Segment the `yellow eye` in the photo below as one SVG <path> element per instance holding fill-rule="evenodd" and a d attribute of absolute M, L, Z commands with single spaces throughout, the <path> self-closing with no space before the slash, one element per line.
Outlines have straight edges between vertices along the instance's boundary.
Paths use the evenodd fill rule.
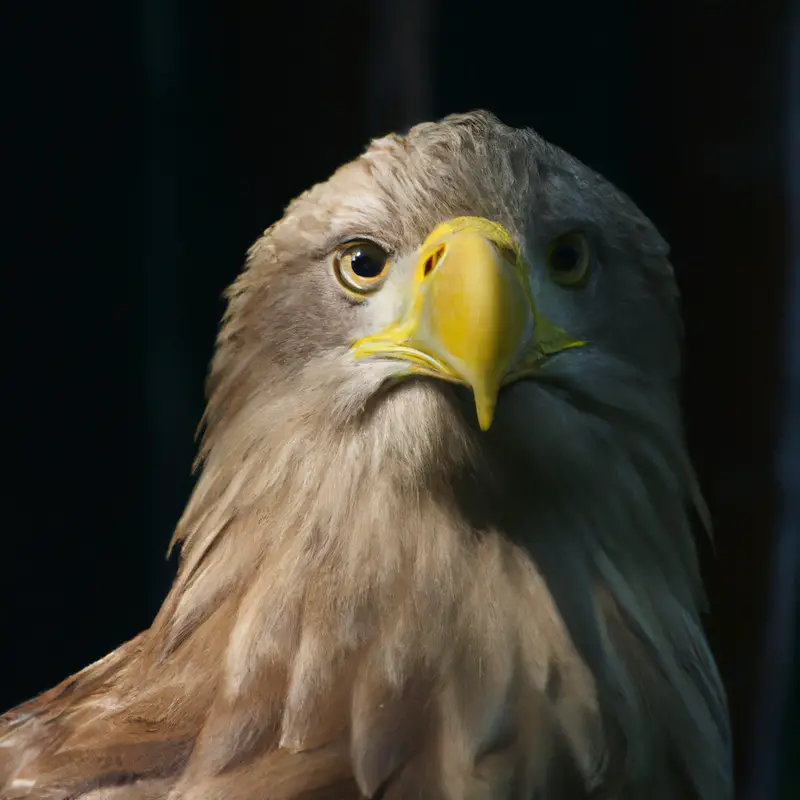
<path fill-rule="evenodd" d="M 378 245 L 369 241 L 359 241 L 346 243 L 336 251 L 333 262 L 334 272 L 338 280 L 346 290 L 362 295 L 370 293 L 378 289 L 389 275 L 389 261 L 387 253 Z"/>
<path fill-rule="evenodd" d="M 549 273 L 554 281 L 564 286 L 575 287 L 583 285 L 588 277 L 591 260 L 591 252 L 588 240 L 582 233 L 572 232 L 559 237 L 549 244 L 547 251 L 547 260 Z"/>

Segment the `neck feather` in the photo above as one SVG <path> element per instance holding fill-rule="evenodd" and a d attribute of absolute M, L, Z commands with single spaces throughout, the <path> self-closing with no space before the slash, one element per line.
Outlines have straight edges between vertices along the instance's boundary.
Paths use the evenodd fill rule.
<path fill-rule="evenodd" d="M 512 741 L 514 753 L 547 730 L 589 784 L 608 781 L 614 769 L 642 781 L 655 769 L 663 783 L 677 762 L 687 785 L 713 792 L 726 773 L 728 753 L 724 698 L 698 619 L 697 575 L 685 503 L 694 481 L 682 451 L 659 447 L 660 433 L 600 428 L 578 440 L 594 442 L 605 469 L 590 480 L 576 469 L 580 501 L 543 475 L 494 474 L 469 434 L 451 436 L 448 448 L 410 453 L 401 440 L 404 407 L 398 402 L 394 411 L 377 412 L 368 431 L 314 426 L 313 419 L 297 413 L 275 441 L 252 441 L 245 423 L 223 432 L 208 451 L 204 473 L 177 533 L 184 545 L 181 573 L 150 634 L 150 653 L 162 664 L 198 649 L 217 648 L 214 675 L 203 680 L 215 698 L 199 745 L 219 769 L 242 757 L 243 749 L 276 746 L 304 751 L 349 730 L 358 778 L 365 793 L 383 782 L 402 746 L 393 740 L 378 762 L 364 742 L 384 742 L 387 720 L 409 714 L 409 702 L 427 710 L 423 728 L 461 750 L 453 758 L 475 760 Z M 549 770 L 547 758 L 529 768 Z"/>

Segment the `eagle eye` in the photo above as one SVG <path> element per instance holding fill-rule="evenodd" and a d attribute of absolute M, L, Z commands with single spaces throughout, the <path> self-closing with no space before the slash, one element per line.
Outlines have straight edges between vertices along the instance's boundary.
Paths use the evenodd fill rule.
<path fill-rule="evenodd" d="M 583 285 L 588 277 L 592 257 L 590 245 L 586 236 L 578 232 L 572 232 L 561 236 L 551 242 L 547 249 L 547 262 L 550 275 L 555 282 L 563 286 L 576 287 Z"/>
<path fill-rule="evenodd" d="M 338 248 L 334 255 L 333 265 L 336 278 L 345 289 L 360 295 L 368 294 L 378 289 L 388 276 L 390 263 L 387 253 L 376 243 L 369 241 L 351 241 Z"/>

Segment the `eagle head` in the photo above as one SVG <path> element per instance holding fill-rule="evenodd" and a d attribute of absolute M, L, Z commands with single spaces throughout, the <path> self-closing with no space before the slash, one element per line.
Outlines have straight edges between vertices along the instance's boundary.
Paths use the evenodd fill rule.
<path fill-rule="evenodd" d="M 245 269 L 232 287 L 211 370 L 199 481 L 174 534 L 183 551 L 178 576 L 153 626 L 134 641 L 0 723 L 0 796 L 152 798 L 223 800 L 346 798 L 697 798 L 723 800 L 730 796 L 730 742 L 724 694 L 700 624 L 702 595 L 690 523 L 693 508 L 705 513 L 683 440 L 677 395 L 681 327 L 667 246 L 643 213 L 606 180 L 529 130 L 510 129 L 485 112 L 454 116 L 374 141 L 363 155 L 296 199 L 250 250 Z"/>

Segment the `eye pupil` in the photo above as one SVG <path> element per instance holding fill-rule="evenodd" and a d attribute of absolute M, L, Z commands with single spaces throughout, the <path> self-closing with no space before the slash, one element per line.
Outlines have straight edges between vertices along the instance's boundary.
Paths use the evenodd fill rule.
<path fill-rule="evenodd" d="M 350 260 L 350 268 L 356 276 L 367 279 L 373 279 L 379 277 L 383 272 L 385 265 L 385 259 L 381 253 L 371 252 L 366 247 L 360 247 L 352 253 Z"/>
<path fill-rule="evenodd" d="M 591 248 L 586 236 L 579 232 L 573 232 L 562 236 L 550 244 L 547 251 L 547 262 L 548 270 L 553 280 L 561 286 L 576 288 L 583 285 L 588 275 L 592 260 Z"/>
<path fill-rule="evenodd" d="M 555 246 L 550 254 L 550 264 L 552 269 L 557 272 L 571 272 L 581 263 L 582 255 L 581 251 L 576 245 L 569 243 L 564 243 Z"/>
<path fill-rule="evenodd" d="M 376 291 L 384 282 L 388 274 L 390 262 L 387 252 L 380 246 L 370 241 L 348 242 L 334 253 L 333 262 L 334 273 L 338 281 L 346 290 L 362 295 Z"/>

